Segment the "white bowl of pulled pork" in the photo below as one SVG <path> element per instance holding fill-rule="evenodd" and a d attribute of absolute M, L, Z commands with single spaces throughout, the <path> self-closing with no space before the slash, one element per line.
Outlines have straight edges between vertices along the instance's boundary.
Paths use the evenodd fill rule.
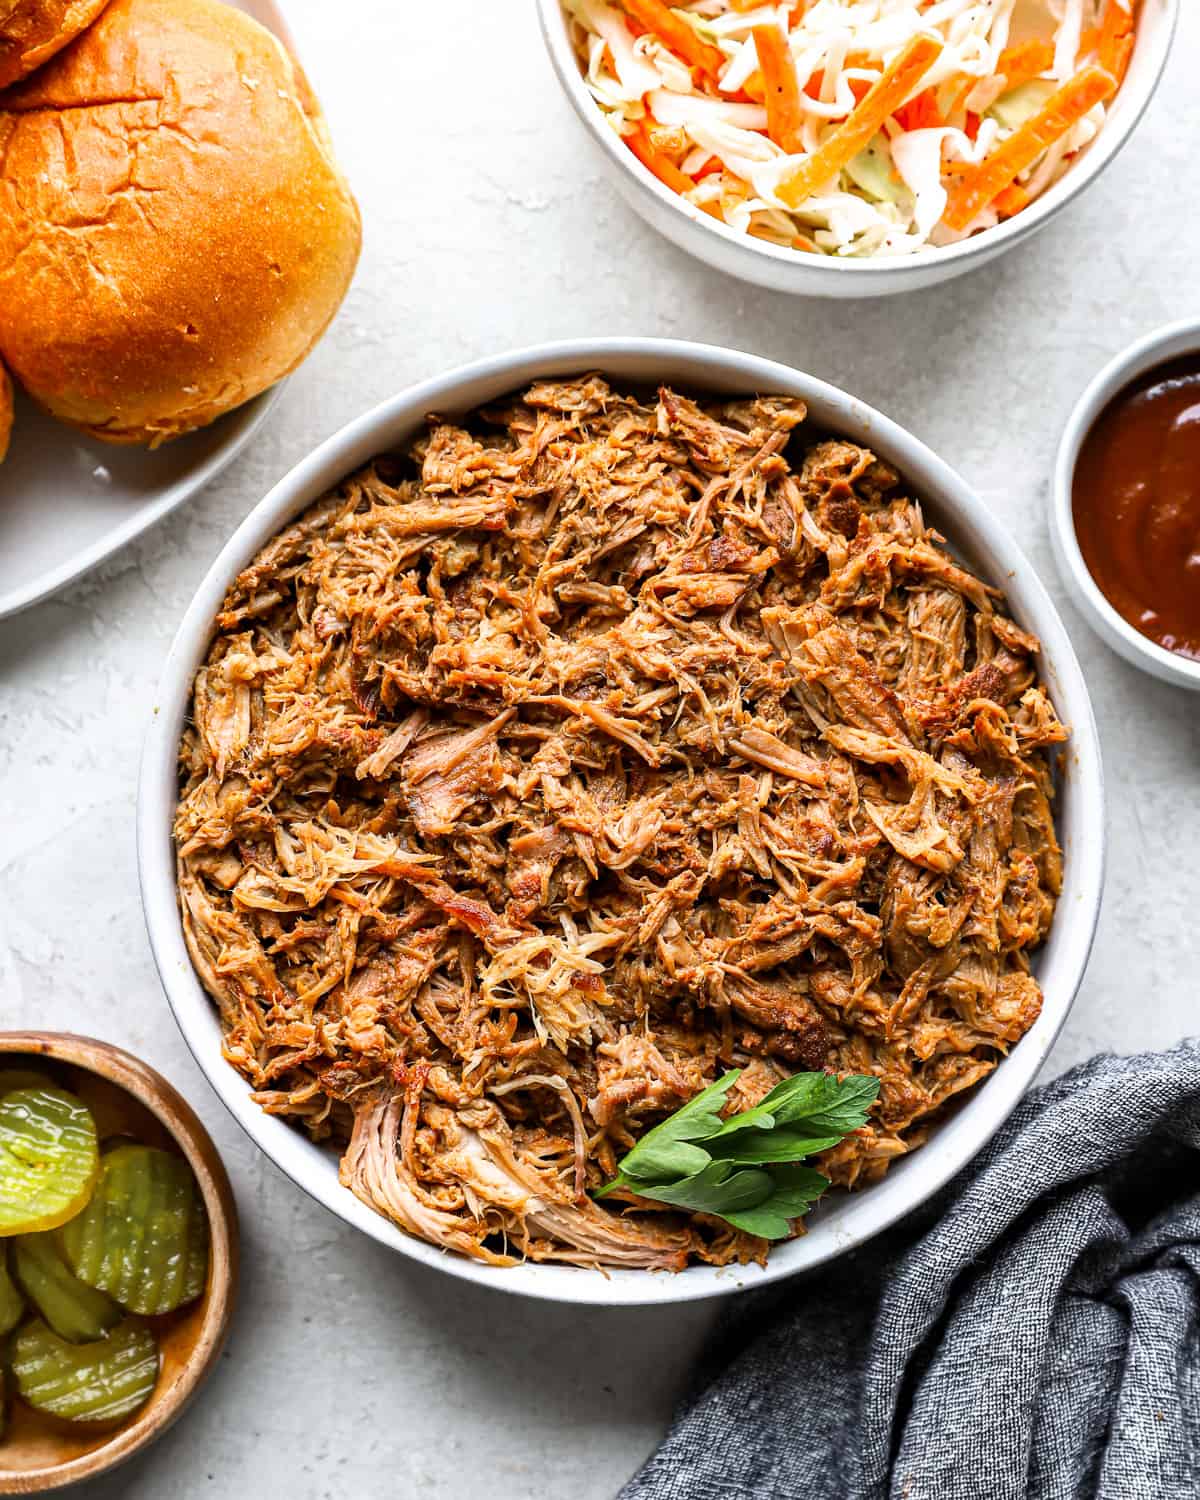
<path fill-rule="evenodd" d="M 282 480 L 237 529 L 199 589 L 172 644 L 143 762 L 138 835 L 144 902 L 155 957 L 176 1019 L 214 1087 L 254 1140 L 300 1186 L 343 1219 L 416 1260 L 515 1293 L 588 1303 L 637 1304 L 723 1295 L 820 1264 L 893 1223 L 944 1184 L 989 1140 L 1038 1072 L 1067 1014 L 1085 967 L 1100 901 L 1104 847 L 1102 769 L 1086 684 L 1051 600 L 1001 521 L 917 438 L 847 394 L 793 369 L 741 353 L 674 341 L 613 339 L 553 344 L 489 359 L 408 390 L 341 430 Z"/>

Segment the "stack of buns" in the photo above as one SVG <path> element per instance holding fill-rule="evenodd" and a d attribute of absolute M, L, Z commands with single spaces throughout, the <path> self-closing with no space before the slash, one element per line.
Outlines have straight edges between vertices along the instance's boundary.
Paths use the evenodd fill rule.
<path fill-rule="evenodd" d="M 108 442 L 157 444 L 210 422 L 282 378 L 305 358 L 338 308 L 352 277 L 362 238 L 357 206 L 334 158 L 320 109 L 294 59 L 272 34 L 223 0 L 111 0 L 0 0 L 0 80 L 16 76 L 35 58 L 36 69 L 0 92 L 0 361 L 33 398 L 58 418 Z M 7 381 L 0 382 L 0 455 L 6 440 Z M 45 34 L 57 17 L 59 51 Z"/>

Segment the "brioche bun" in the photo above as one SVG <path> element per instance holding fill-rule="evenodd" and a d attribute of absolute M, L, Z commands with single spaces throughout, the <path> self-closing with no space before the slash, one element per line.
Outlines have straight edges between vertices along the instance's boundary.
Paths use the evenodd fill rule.
<path fill-rule="evenodd" d="M 4 88 L 24 77 L 56 53 L 94 21 L 108 0 L 0 0 L 0 88 Z"/>
<path fill-rule="evenodd" d="M 0 463 L 6 457 L 10 439 L 13 417 L 13 390 L 10 378 L 4 368 L 0 365 Z"/>
<path fill-rule="evenodd" d="M 350 282 L 361 243 L 359 211 L 333 157 L 321 112 L 296 64 L 269 31 L 219 0 L 114 0 L 93 27 L 31 78 L 0 94 L 0 357 L 33 398 L 60 419 L 110 442 L 156 444 L 214 420 L 283 377 L 304 359 L 334 314 Z"/>

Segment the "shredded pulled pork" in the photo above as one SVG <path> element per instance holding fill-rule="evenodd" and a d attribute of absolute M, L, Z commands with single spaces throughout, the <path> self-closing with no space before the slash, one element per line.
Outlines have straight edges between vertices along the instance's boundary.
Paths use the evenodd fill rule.
<path fill-rule="evenodd" d="M 745 1068 L 728 1107 L 744 1109 L 797 1068 L 876 1073 L 882 1086 L 870 1123 L 819 1162 L 839 1185 L 868 1184 L 924 1139 L 952 1097 L 980 1082 L 1037 1018 L 1042 998 L 1027 959 L 1052 922 L 1061 866 L 1050 809 L 1052 748 L 1066 737 L 1036 673 L 1038 643 L 1004 614 L 1001 596 L 949 556 L 896 475 L 864 448 L 809 433 L 802 402 L 769 397 L 706 405 L 665 389 L 649 404 L 591 377 L 535 387 L 462 423 L 434 419 L 409 453 L 379 457 L 270 543 L 232 585 L 195 686 L 175 828 L 181 913 L 194 964 L 220 1010 L 226 1058 L 250 1080 L 262 1106 L 344 1146 L 342 1181 L 411 1234 L 496 1264 L 518 1257 L 648 1269 L 762 1256 L 764 1244 L 711 1217 L 589 1196 L 642 1133 L 731 1066 Z"/>

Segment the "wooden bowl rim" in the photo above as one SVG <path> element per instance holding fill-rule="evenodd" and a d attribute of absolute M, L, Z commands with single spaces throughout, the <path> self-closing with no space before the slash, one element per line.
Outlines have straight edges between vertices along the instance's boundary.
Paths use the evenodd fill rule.
<path fill-rule="evenodd" d="M 158 1071 L 121 1048 L 97 1039 L 71 1033 L 19 1031 L 0 1033 L 0 1054 L 44 1057 L 86 1070 L 126 1090 L 156 1117 L 178 1145 L 195 1173 L 209 1218 L 211 1270 L 200 1331 L 193 1349 L 171 1384 L 143 1414 L 94 1450 L 63 1462 L 22 1471 L 0 1471 L 0 1495 L 41 1493 L 105 1474 L 159 1437 L 179 1416 L 214 1366 L 228 1335 L 235 1303 L 239 1256 L 238 1214 L 229 1179 L 216 1147 L 194 1110 Z"/>

